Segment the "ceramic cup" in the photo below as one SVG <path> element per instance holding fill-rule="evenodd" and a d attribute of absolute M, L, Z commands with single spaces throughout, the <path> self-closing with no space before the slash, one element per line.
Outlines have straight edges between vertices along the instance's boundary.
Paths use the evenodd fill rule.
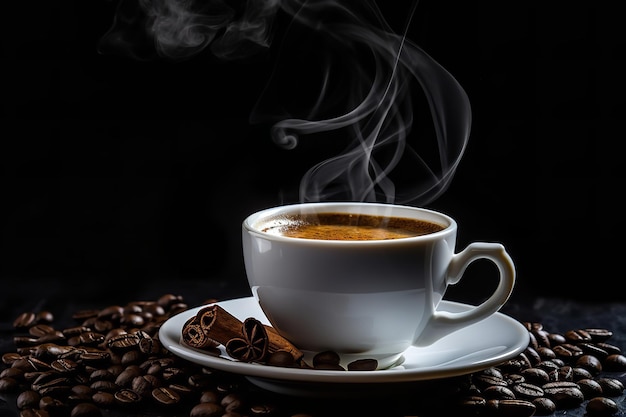
<path fill-rule="evenodd" d="M 286 205 L 262 210 L 248 216 L 242 223 L 243 253 L 247 277 L 252 293 L 273 327 L 309 357 L 320 351 L 332 350 L 340 354 L 343 366 L 356 359 L 376 359 L 380 369 L 393 366 L 409 346 L 426 346 L 453 332 L 493 315 L 502 307 L 512 293 L 515 281 L 515 265 L 501 243 L 475 242 L 456 253 L 457 222 L 446 214 L 417 207 L 387 204 L 348 202 L 329 202 Z M 328 240 L 283 236 L 280 231 L 295 227 L 299 216 L 317 217 L 321 213 L 347 213 L 355 218 L 366 215 L 425 221 L 440 225 L 441 230 L 418 236 L 381 240 Z M 448 287 L 458 282 L 469 264 L 479 259 L 491 260 L 497 267 L 499 282 L 492 294 L 483 302 L 460 314 L 436 310 Z"/>

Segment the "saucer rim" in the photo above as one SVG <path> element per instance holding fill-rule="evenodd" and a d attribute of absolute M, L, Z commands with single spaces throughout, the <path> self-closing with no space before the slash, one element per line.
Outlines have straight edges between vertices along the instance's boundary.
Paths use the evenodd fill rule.
<path fill-rule="evenodd" d="M 495 320 L 513 327 L 518 339 L 507 343 L 505 351 L 492 356 L 487 356 L 478 361 L 465 364 L 461 363 L 451 366 L 429 366 L 419 369 L 404 369 L 394 368 L 369 371 L 339 371 L 278 367 L 255 363 L 242 362 L 228 357 L 223 350 L 219 357 L 185 345 L 180 340 L 182 327 L 188 318 L 208 305 L 218 304 L 242 321 L 247 317 L 239 317 L 236 308 L 239 304 L 255 303 L 260 312 L 257 302 L 253 296 L 225 300 L 188 309 L 171 317 L 161 325 L 158 335 L 163 346 L 173 354 L 187 360 L 216 370 L 230 372 L 248 377 L 279 381 L 297 381 L 311 383 L 336 383 L 341 384 L 368 383 L 409 382 L 438 379 L 462 375 L 479 371 L 504 362 L 517 356 L 527 348 L 530 339 L 527 329 L 518 321 L 500 312 L 470 326 L 485 326 L 486 322 Z M 443 300 L 440 304 L 441 309 L 450 308 L 461 311 L 474 307 L 460 302 Z M 265 324 L 270 324 L 261 311 L 258 319 Z M 412 346 L 406 351 L 428 349 L 428 347 L 417 348 Z"/>

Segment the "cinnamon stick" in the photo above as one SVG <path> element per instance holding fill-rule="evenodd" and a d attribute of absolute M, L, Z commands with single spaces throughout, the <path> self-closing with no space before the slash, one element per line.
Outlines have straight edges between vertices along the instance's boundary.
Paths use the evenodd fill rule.
<path fill-rule="evenodd" d="M 213 348 L 219 345 L 216 341 L 208 337 L 204 330 L 199 323 L 197 316 L 193 316 L 185 322 L 182 331 L 182 338 L 184 343 L 195 348 L 202 349 Z"/>
<path fill-rule="evenodd" d="M 217 304 L 214 304 L 209 306 L 205 307 L 197 312 L 196 319 L 207 337 L 213 340 L 219 344 L 225 345 L 230 339 L 242 337 L 242 322 Z"/>
<path fill-rule="evenodd" d="M 221 344 L 225 346 L 230 340 L 243 337 L 244 327 L 243 322 L 231 314 L 218 304 L 213 304 L 203 308 L 193 317 L 188 320 L 183 327 L 182 333 L 184 342 L 193 347 L 203 349 L 208 348 L 212 348 Z M 297 363 L 303 357 L 303 353 L 294 345 L 285 338 L 280 335 L 274 328 L 268 325 L 264 325 L 268 339 L 268 354 L 281 350 L 289 352 Z"/>
<path fill-rule="evenodd" d="M 303 357 L 303 353 L 298 348 L 285 338 L 280 335 L 272 326 L 265 325 L 266 332 L 268 337 L 268 352 L 271 353 L 275 352 L 279 350 L 283 350 L 289 352 L 293 356 L 295 361 L 298 362 Z"/>

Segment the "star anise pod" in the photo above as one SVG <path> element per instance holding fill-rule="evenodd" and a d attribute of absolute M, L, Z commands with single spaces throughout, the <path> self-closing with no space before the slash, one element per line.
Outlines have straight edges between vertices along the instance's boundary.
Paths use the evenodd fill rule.
<path fill-rule="evenodd" d="M 233 338 L 228 341 L 226 345 L 226 352 L 233 358 L 246 362 L 259 362 L 263 361 L 267 353 L 269 342 L 265 327 L 261 322 L 254 318 L 250 317 L 243 322 L 242 328 L 243 338 Z"/>

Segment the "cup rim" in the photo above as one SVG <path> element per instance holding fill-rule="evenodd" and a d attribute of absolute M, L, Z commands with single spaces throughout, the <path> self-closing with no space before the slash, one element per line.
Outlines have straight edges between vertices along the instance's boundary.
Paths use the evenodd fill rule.
<path fill-rule="evenodd" d="M 339 201 L 335 202 L 318 202 L 296 203 L 275 206 L 259 210 L 248 215 L 242 222 L 243 229 L 247 232 L 269 240 L 296 243 L 301 243 L 327 245 L 331 244 L 338 245 L 372 245 L 384 243 L 385 245 L 400 244 L 418 241 L 439 240 L 444 235 L 454 232 L 457 227 L 457 223 L 451 216 L 439 211 L 421 207 L 390 203 L 356 202 Z M 324 211 L 339 211 L 343 208 L 356 205 L 364 207 L 370 210 L 374 209 L 397 210 L 409 212 L 419 212 L 426 215 L 426 220 L 435 222 L 445 226 L 442 230 L 428 234 L 397 239 L 363 240 L 325 240 L 282 236 L 261 231 L 254 226 L 259 220 L 283 213 L 294 213 L 294 210 L 303 210 L 311 212 L 324 207 L 329 209 Z M 392 214 L 396 216 L 405 217 L 400 214 Z M 363 214 L 375 214 L 371 212 Z M 375 213 L 380 215 L 383 213 Z"/>

